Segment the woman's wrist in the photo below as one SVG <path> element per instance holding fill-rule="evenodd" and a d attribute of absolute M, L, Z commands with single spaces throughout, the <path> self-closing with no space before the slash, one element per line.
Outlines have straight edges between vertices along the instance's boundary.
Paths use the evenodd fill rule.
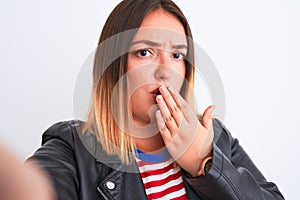
<path fill-rule="evenodd" d="M 212 157 L 213 159 L 212 154 L 213 156 L 212 152 L 212 151 L 205 156 L 207 157 L 205 157 L 201 160 L 199 170 L 197 171 L 195 176 L 193 177 L 202 176 L 203 176 L 207 174 L 211 167 L 212 163 Z"/>

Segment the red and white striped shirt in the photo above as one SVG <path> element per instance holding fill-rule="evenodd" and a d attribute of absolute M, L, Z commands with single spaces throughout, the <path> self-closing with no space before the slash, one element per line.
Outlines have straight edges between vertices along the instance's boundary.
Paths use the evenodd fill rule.
<path fill-rule="evenodd" d="M 181 171 L 179 166 L 175 164 L 174 160 L 169 156 L 168 156 L 167 160 L 161 161 L 157 161 L 162 159 L 161 154 L 159 159 L 153 159 L 157 162 L 150 161 L 156 155 L 152 155 L 143 153 L 143 157 L 136 158 L 139 169 L 144 185 L 147 196 L 149 200 L 160 200 L 164 199 L 164 200 L 168 199 L 177 200 L 187 200 L 186 192 L 182 178 Z"/>

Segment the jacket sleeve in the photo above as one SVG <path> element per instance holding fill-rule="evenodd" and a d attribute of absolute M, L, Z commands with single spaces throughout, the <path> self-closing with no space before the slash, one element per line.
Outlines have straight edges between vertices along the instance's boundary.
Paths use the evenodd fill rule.
<path fill-rule="evenodd" d="M 72 131 L 70 127 L 64 123 L 60 123 L 53 126 L 46 131 L 43 136 L 43 146 L 38 149 L 27 161 L 32 161 L 37 163 L 44 168 L 51 178 L 54 189 L 56 192 L 56 200 L 74 200 L 78 199 L 78 193 L 77 195 L 79 185 L 78 181 L 75 161 L 73 149 L 71 147 L 70 143 L 63 139 L 58 137 L 48 138 L 48 133 L 59 130 L 60 133 L 64 132 L 66 133 Z M 66 135 L 71 135 L 70 133 Z"/>
<path fill-rule="evenodd" d="M 215 136 L 213 148 L 213 158 L 212 165 L 209 171 L 206 175 L 193 178 L 186 173 L 184 173 L 184 179 L 196 192 L 200 196 L 205 199 L 211 199 L 215 200 L 219 199 L 242 200 L 267 200 L 284 199 L 282 195 L 275 184 L 267 181 L 240 145 L 239 146 L 238 140 L 233 138 L 229 132 L 220 121 L 215 119 L 213 120 Z"/>

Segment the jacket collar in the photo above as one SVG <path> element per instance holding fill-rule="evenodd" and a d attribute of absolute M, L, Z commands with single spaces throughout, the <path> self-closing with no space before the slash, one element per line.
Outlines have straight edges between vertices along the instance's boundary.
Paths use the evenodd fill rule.
<path fill-rule="evenodd" d="M 137 166 L 135 162 L 134 162 L 130 164 L 124 164 L 117 155 L 109 155 L 104 151 L 100 142 L 99 142 L 94 134 L 88 132 L 82 133 L 82 125 L 84 122 L 77 121 L 79 122 L 75 124 L 75 127 L 78 135 L 82 142 L 85 147 L 89 152 L 96 160 L 96 162 L 99 162 L 109 167 L 118 171 L 121 171 L 135 173 L 139 173 L 138 167 Z"/>

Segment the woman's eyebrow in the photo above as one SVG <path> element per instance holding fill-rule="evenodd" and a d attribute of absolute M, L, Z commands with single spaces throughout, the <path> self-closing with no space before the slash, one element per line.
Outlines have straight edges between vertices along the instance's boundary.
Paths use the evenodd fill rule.
<path fill-rule="evenodd" d="M 173 45 L 172 48 L 175 49 L 188 49 L 187 45 L 183 44 L 181 45 Z"/>
<path fill-rule="evenodd" d="M 150 46 L 157 47 L 162 46 L 162 44 L 160 43 L 149 40 L 146 40 L 145 39 L 141 40 L 133 41 L 131 44 L 132 46 L 138 44 L 145 44 Z M 185 44 L 180 44 L 178 45 L 174 45 L 173 44 L 172 49 L 188 49 L 187 45 Z"/>
<path fill-rule="evenodd" d="M 161 46 L 161 44 L 160 43 L 149 40 L 146 40 L 145 39 L 141 40 L 133 41 L 131 44 L 132 46 L 138 44 L 145 44 L 151 46 L 158 47 L 156 46 Z"/>

